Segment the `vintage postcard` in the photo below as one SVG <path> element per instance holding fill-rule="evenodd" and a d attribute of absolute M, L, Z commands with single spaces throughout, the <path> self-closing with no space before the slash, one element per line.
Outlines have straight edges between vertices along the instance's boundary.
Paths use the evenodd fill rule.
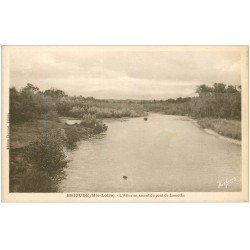
<path fill-rule="evenodd" d="M 248 46 L 2 46 L 2 200 L 6 202 L 195 202 L 248 202 Z"/>

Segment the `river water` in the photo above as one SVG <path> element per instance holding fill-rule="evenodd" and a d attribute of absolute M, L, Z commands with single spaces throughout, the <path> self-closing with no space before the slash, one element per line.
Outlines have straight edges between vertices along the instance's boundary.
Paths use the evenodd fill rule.
<path fill-rule="evenodd" d="M 150 114 L 145 122 L 143 118 L 111 119 L 107 119 L 103 122 L 108 125 L 108 129 L 105 133 L 97 135 L 89 140 L 79 142 L 76 150 L 67 152 L 70 161 L 67 170 L 67 178 L 63 180 L 60 186 L 60 192 L 155 192 L 180 191 L 185 192 L 200 191 L 204 192 L 209 191 L 241 191 L 241 146 L 230 141 L 224 140 L 215 135 L 208 134 L 198 126 L 194 120 L 186 117 L 173 116 L 158 114 Z M 230 183 L 227 185 L 222 185 L 225 183 Z"/>

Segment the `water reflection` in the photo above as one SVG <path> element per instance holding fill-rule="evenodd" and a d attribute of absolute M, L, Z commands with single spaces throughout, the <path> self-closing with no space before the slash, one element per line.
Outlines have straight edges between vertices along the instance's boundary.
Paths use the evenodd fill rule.
<path fill-rule="evenodd" d="M 105 133 L 97 135 L 88 140 L 79 142 L 77 150 L 68 152 L 68 157 L 70 161 L 67 171 L 67 177 L 61 184 L 60 188 L 62 192 L 85 192 L 89 191 L 102 192 L 108 192 L 131 191 L 135 192 L 146 191 L 241 191 L 241 146 L 218 138 L 217 137 L 206 133 L 196 125 L 195 121 L 187 117 L 168 116 L 159 114 L 150 114 L 148 120 L 144 121 L 143 117 L 127 119 L 107 119 L 103 121 L 108 125 L 108 129 Z M 226 187 L 218 188 L 218 182 L 227 178 L 234 178 L 237 180 Z"/>

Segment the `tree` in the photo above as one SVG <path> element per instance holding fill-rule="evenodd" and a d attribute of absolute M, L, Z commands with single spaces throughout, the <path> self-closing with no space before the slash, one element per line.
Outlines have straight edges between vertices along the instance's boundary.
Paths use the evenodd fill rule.
<path fill-rule="evenodd" d="M 53 88 L 50 89 L 45 91 L 44 90 L 44 94 L 47 96 L 49 96 L 53 98 L 58 99 L 63 97 L 66 96 L 65 92 L 61 90 Z"/>
<path fill-rule="evenodd" d="M 16 88 L 10 88 L 10 123 L 17 123 L 26 121 L 30 121 L 40 119 L 46 119 L 53 120 L 57 119 L 56 105 L 54 99 L 50 96 L 44 95 L 44 93 L 40 92 L 38 87 L 36 87 L 32 84 L 28 83 L 24 88 L 19 91 L 16 90 Z"/>
<path fill-rule="evenodd" d="M 33 92 L 35 91 L 39 91 L 32 85 L 28 85 L 19 92 L 14 88 L 10 88 L 10 122 L 16 123 L 26 121 L 37 119 L 39 116 L 41 111 L 41 107 L 39 105 L 37 95 L 40 95 Z"/>
<path fill-rule="evenodd" d="M 47 172 L 53 179 L 60 179 L 64 173 L 64 170 L 67 166 L 67 162 L 65 153 L 63 149 L 66 144 L 66 136 L 64 130 L 58 129 L 56 130 L 49 130 L 41 134 L 37 139 L 37 140 L 30 144 L 27 149 L 26 154 L 26 158 L 27 162 L 31 164 L 31 165 L 39 170 Z"/>
<path fill-rule="evenodd" d="M 33 91 L 31 92 L 35 93 L 39 92 L 39 88 L 34 86 L 34 85 L 29 83 L 25 86 L 27 87 L 24 87 L 22 91 Z"/>
<path fill-rule="evenodd" d="M 201 96 L 208 95 L 212 93 L 213 92 L 213 88 L 208 86 L 204 84 L 203 84 L 199 86 L 198 86 L 196 90 L 196 93 L 200 94 L 198 95 Z"/>
<path fill-rule="evenodd" d="M 238 92 L 238 89 L 237 91 L 236 86 L 230 85 L 229 85 L 226 90 L 227 93 L 234 93 Z"/>
<path fill-rule="evenodd" d="M 214 92 L 217 93 L 225 93 L 226 91 L 226 85 L 222 83 L 214 83 Z"/>

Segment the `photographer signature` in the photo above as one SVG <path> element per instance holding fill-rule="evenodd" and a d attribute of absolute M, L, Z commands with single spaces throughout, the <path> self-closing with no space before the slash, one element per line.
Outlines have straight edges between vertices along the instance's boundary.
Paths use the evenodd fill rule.
<path fill-rule="evenodd" d="M 228 178 L 227 177 L 224 181 L 220 180 L 218 182 L 218 188 L 225 187 L 227 189 L 229 185 L 235 182 L 236 182 L 236 177 L 234 177 L 230 179 Z"/>

